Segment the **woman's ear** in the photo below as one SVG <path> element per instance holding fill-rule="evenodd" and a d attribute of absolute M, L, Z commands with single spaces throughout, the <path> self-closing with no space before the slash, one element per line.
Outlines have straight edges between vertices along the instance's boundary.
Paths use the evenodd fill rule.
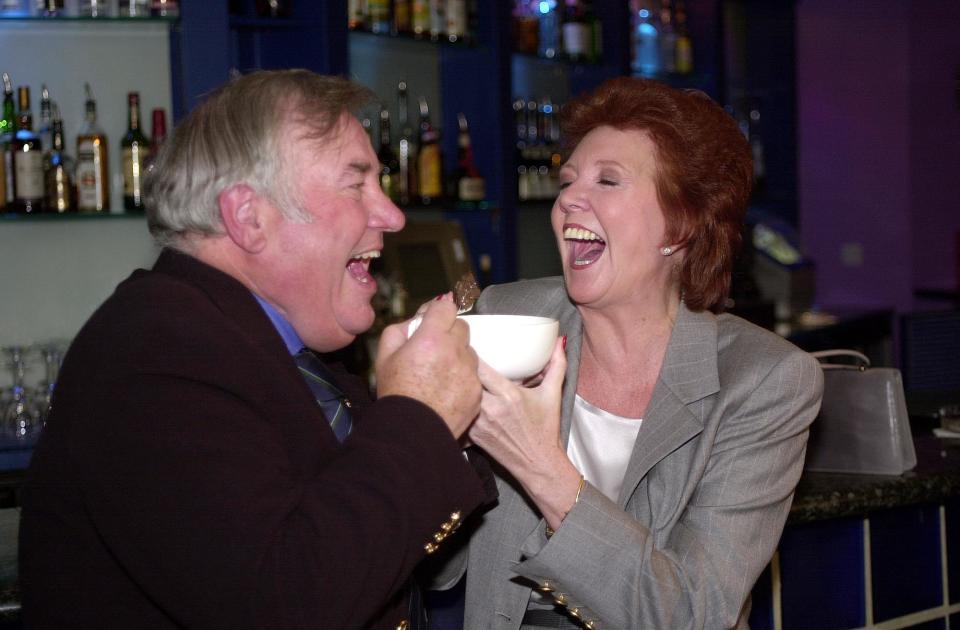
<path fill-rule="evenodd" d="M 220 214 L 226 233 L 233 242 L 242 249 L 249 253 L 256 253 L 262 250 L 267 240 L 265 219 L 263 215 L 265 208 L 264 200 L 250 185 L 243 183 L 239 183 L 230 186 L 222 191 L 217 198 Z"/>

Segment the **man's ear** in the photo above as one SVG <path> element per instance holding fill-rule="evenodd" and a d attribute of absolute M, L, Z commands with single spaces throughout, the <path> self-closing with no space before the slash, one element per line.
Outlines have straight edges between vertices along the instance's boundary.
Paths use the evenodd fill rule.
<path fill-rule="evenodd" d="M 243 183 L 232 185 L 220 192 L 217 199 L 221 218 L 228 236 L 235 244 L 248 253 L 256 253 L 262 250 L 266 244 L 267 239 L 265 218 L 263 214 L 266 209 L 264 201 L 250 185 Z"/>

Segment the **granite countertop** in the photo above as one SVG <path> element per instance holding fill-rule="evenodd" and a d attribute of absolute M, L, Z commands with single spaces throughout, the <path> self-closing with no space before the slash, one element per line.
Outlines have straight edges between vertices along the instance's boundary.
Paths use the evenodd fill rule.
<path fill-rule="evenodd" d="M 798 485 L 787 523 L 799 523 L 834 518 L 866 515 L 869 511 L 920 503 L 936 503 L 953 496 L 960 496 L 960 439 L 943 439 L 928 435 L 913 435 L 918 464 L 915 469 L 898 476 L 818 473 L 804 473 Z"/>

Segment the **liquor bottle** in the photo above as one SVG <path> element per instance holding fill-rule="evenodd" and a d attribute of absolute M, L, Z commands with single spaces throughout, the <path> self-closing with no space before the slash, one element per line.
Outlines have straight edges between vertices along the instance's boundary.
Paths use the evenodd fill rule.
<path fill-rule="evenodd" d="M 45 84 L 41 84 L 41 96 L 39 108 L 39 121 L 37 133 L 42 145 L 45 149 L 49 149 L 52 144 L 52 124 L 53 120 L 52 113 L 52 104 L 49 92 Z"/>
<path fill-rule="evenodd" d="M 555 58 L 560 51 L 560 18 L 556 6 L 556 0 L 542 0 L 539 5 L 538 55 L 545 58 Z"/>
<path fill-rule="evenodd" d="M 459 128 L 458 139 L 458 163 L 456 177 L 456 189 L 457 199 L 461 201 L 482 201 L 485 197 L 485 182 L 476 166 L 473 155 L 471 141 L 466 116 L 462 113 L 458 113 L 458 124 Z"/>
<path fill-rule="evenodd" d="M 107 0 L 80 0 L 78 11 L 78 14 L 82 17 L 109 17 L 109 12 Z"/>
<path fill-rule="evenodd" d="M 399 202 L 399 161 L 391 145 L 391 136 L 389 111 L 385 108 L 380 111 L 380 147 L 377 155 L 381 166 L 380 177 L 381 188 L 388 197 L 395 202 Z"/>
<path fill-rule="evenodd" d="M 0 171 L 2 175 L 0 183 L 0 208 L 7 210 L 12 204 L 14 190 L 12 156 L 12 143 L 16 129 L 15 108 L 11 78 L 8 73 L 3 73 L 2 78 L 4 94 L 2 118 L 0 118 L 0 150 L 2 150 L 2 160 L 0 160 Z"/>
<path fill-rule="evenodd" d="M 412 0 L 412 29 L 415 38 L 421 39 L 427 36 L 430 31 L 430 19 L 431 13 L 429 0 Z"/>
<path fill-rule="evenodd" d="M 603 59 L 603 46 L 602 21 L 593 9 L 592 3 L 588 0 L 584 0 L 585 21 L 588 23 L 590 31 L 590 41 L 591 45 L 588 57 L 590 61 L 598 63 Z"/>
<path fill-rule="evenodd" d="M 420 138 L 417 164 L 418 188 L 421 204 L 428 205 L 439 200 L 443 192 L 442 161 L 439 132 L 431 125 L 427 101 L 422 95 L 419 99 L 420 125 Z"/>
<path fill-rule="evenodd" d="M 637 21 L 634 34 L 634 52 L 632 66 L 634 73 L 644 77 L 655 77 L 660 71 L 659 49 L 657 28 L 651 21 L 650 11 L 645 7 L 641 7 L 637 13 Z"/>
<path fill-rule="evenodd" d="M 391 27 L 391 10 L 390 0 L 367 0 L 367 13 L 369 17 L 370 30 L 374 33 L 381 34 L 389 34 Z"/>
<path fill-rule="evenodd" d="M 60 17 L 64 15 L 64 0 L 40 0 L 38 3 L 38 14 L 42 17 Z"/>
<path fill-rule="evenodd" d="M 463 40 L 467 37 L 469 21 L 468 8 L 466 0 L 446 0 L 444 9 L 445 29 L 448 41 L 455 42 Z"/>
<path fill-rule="evenodd" d="M 146 165 L 150 156 L 151 148 L 150 142 L 141 130 L 139 94 L 131 91 L 128 95 L 128 129 L 121 141 L 122 163 L 122 168 L 124 187 L 124 209 L 129 210 L 143 210 L 142 184 Z"/>
<path fill-rule="evenodd" d="M 110 207 L 109 192 L 108 146 L 106 136 L 97 123 L 96 102 L 89 84 L 85 84 L 86 97 L 85 110 L 85 118 L 77 137 L 77 161 L 75 179 L 77 187 L 77 207 L 80 212 L 108 212 Z"/>
<path fill-rule="evenodd" d="M 44 171 L 46 195 L 46 206 L 48 211 L 60 213 L 75 211 L 73 183 L 73 160 L 64 152 L 64 138 L 62 121 L 58 109 L 54 115 L 51 134 L 52 142 L 51 149 L 44 155 Z"/>
<path fill-rule="evenodd" d="M 177 17 L 180 13 L 178 0 L 151 0 L 151 15 L 157 17 Z"/>
<path fill-rule="evenodd" d="M 119 16 L 124 17 L 148 17 L 150 12 L 149 9 L 149 0 L 119 0 Z"/>
<path fill-rule="evenodd" d="M 437 42 L 444 33 L 445 25 L 445 19 L 444 12 L 445 4 L 444 0 L 429 0 L 430 24 L 430 39 Z"/>
<path fill-rule="evenodd" d="M 392 25 L 391 32 L 395 35 L 409 35 L 412 31 L 412 11 L 411 0 L 393 0 L 393 6 Z"/>
<path fill-rule="evenodd" d="M 366 11 L 365 13 L 366 4 L 365 0 L 349 0 L 348 5 L 348 28 L 351 30 L 362 30 L 366 28 Z"/>
<path fill-rule="evenodd" d="M 33 131 L 33 122 L 29 87 L 21 85 L 18 89 L 19 110 L 17 120 L 17 128 L 12 145 L 14 178 L 14 199 L 13 208 L 15 212 L 26 213 L 42 212 L 44 198 L 43 149 L 38 136 Z"/>
<path fill-rule="evenodd" d="M 584 61 L 589 57 L 591 49 L 591 38 L 590 25 L 587 21 L 585 9 L 579 0 L 566 0 L 565 5 L 562 32 L 563 49 L 566 57 L 573 61 Z"/>
<path fill-rule="evenodd" d="M 398 149 L 399 181 L 399 201 L 401 205 L 407 205 L 413 202 L 416 195 L 417 181 L 416 171 L 417 155 L 417 148 L 409 113 L 408 93 L 406 83 L 402 80 L 398 85 L 397 97 L 398 103 L 398 124 L 400 131 Z"/>
<path fill-rule="evenodd" d="M 692 41 L 688 33 L 687 16 L 684 0 L 677 0 L 675 14 L 677 35 L 675 53 L 675 68 L 677 73 L 682 74 L 689 74 L 693 72 L 693 48 Z"/>
<path fill-rule="evenodd" d="M 675 63 L 677 38 L 672 21 L 672 13 L 670 4 L 670 0 L 661 0 L 661 5 L 659 19 L 658 37 L 660 68 L 661 72 L 669 74 L 675 72 L 676 67 Z"/>

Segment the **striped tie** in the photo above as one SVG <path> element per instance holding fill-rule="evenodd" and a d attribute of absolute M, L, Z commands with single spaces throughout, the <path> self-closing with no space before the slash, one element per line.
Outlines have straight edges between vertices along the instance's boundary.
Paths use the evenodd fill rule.
<path fill-rule="evenodd" d="M 299 370 L 322 410 L 338 440 L 343 441 L 350 432 L 352 425 L 352 421 L 349 410 L 350 402 L 336 385 L 333 376 L 317 357 L 309 350 L 304 347 L 294 358 Z"/>

